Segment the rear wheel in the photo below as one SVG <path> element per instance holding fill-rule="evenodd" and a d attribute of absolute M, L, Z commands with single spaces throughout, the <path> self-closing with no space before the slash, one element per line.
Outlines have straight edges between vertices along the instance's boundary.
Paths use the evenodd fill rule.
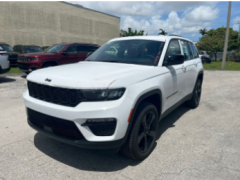
<path fill-rule="evenodd" d="M 136 120 L 130 133 L 128 139 L 121 149 L 121 153 L 133 159 L 137 160 L 141 160 L 146 158 L 152 151 L 156 142 L 156 138 L 158 121 L 158 113 L 156 108 L 153 104 L 146 102 L 145 102 L 141 104 L 136 116 Z"/>
<path fill-rule="evenodd" d="M 190 107 L 194 108 L 198 107 L 198 106 L 200 102 L 201 95 L 202 85 L 202 80 L 198 78 L 198 79 L 195 85 L 192 97 L 188 102 L 187 100 L 187 105 Z"/>

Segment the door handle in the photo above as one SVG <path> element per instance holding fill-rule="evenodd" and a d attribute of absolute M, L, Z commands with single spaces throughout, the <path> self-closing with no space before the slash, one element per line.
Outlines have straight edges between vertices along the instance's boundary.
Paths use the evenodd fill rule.
<path fill-rule="evenodd" d="M 185 71 L 186 71 L 186 67 L 184 66 L 182 66 L 182 70 Z"/>

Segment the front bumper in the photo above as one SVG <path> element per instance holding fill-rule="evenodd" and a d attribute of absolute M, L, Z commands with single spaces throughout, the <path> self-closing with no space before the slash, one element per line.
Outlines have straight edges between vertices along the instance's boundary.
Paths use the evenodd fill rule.
<path fill-rule="evenodd" d="M 23 63 L 18 61 L 17 63 L 19 70 L 23 71 L 24 72 L 30 72 L 35 70 L 39 68 L 38 65 L 38 63 Z"/>
<path fill-rule="evenodd" d="M 73 140 L 63 137 L 41 128 L 39 128 L 32 123 L 28 120 L 29 125 L 38 131 L 46 135 L 63 142 L 81 147 L 92 148 L 111 148 L 115 147 L 120 146 L 124 143 L 125 136 L 128 126 L 128 119 L 133 103 L 133 101 L 124 95 L 121 99 L 114 101 L 92 102 L 82 102 L 75 107 L 69 107 L 46 102 L 34 98 L 29 95 L 28 91 L 25 91 L 23 95 L 24 99 L 25 106 L 30 109 L 48 116 L 50 116 L 64 120 L 74 123 L 77 128 L 82 135 L 84 139 Z M 82 126 L 86 121 L 88 119 L 95 119 L 97 118 L 115 118 L 117 123 L 113 135 L 107 136 L 98 136 L 93 133 L 88 126 Z"/>

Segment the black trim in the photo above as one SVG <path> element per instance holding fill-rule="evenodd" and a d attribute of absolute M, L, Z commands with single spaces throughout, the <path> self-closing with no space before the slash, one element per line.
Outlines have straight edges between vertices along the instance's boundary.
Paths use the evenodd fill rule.
<path fill-rule="evenodd" d="M 75 141 L 60 137 L 49 132 L 43 130 L 35 126 L 28 120 L 28 124 L 34 129 L 40 133 L 45 135 L 51 138 L 59 141 L 65 143 L 76 146 L 83 148 L 96 149 L 106 149 L 117 148 L 123 145 L 125 141 L 124 142 L 124 138 L 119 140 L 106 142 L 90 142 L 86 140 L 83 140 Z"/>
<path fill-rule="evenodd" d="M 177 90 L 176 92 L 172 94 L 165 99 L 168 99 L 169 98 L 179 92 Z"/>
<path fill-rule="evenodd" d="M 46 59 L 45 61 L 44 59 L 41 67 L 44 67 L 45 64 L 51 62 L 56 63 L 56 65 L 58 65 L 60 64 L 56 61 L 58 60 L 50 59 Z"/>
<path fill-rule="evenodd" d="M 186 101 L 191 99 L 193 94 L 194 93 L 192 93 L 188 95 L 181 100 L 176 103 L 171 107 L 168 109 L 161 115 L 160 120 L 161 120 L 170 113 Z"/>
<path fill-rule="evenodd" d="M 153 95 L 158 94 L 160 97 L 160 109 L 158 110 L 159 112 L 159 117 L 162 112 L 162 93 L 160 89 L 154 89 L 156 90 L 152 90 L 140 96 L 135 104 L 134 108 L 133 109 L 133 113 L 132 113 L 130 121 L 125 135 L 123 139 L 124 144 L 125 143 L 131 130 L 133 126 L 135 121 L 134 122 L 135 115 L 136 117 L 137 110 L 141 102 L 145 99 Z"/>

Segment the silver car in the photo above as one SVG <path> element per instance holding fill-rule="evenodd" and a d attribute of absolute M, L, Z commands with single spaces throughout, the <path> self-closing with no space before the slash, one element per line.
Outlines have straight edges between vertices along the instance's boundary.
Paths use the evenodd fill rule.
<path fill-rule="evenodd" d="M 0 49 L 0 74 L 2 74 L 8 72 L 10 69 L 10 63 L 8 59 L 8 53 L 1 48 Z"/>
<path fill-rule="evenodd" d="M 201 59 L 203 64 L 204 63 L 211 63 L 211 60 L 209 54 L 208 55 L 206 51 L 199 51 L 199 56 Z"/>

